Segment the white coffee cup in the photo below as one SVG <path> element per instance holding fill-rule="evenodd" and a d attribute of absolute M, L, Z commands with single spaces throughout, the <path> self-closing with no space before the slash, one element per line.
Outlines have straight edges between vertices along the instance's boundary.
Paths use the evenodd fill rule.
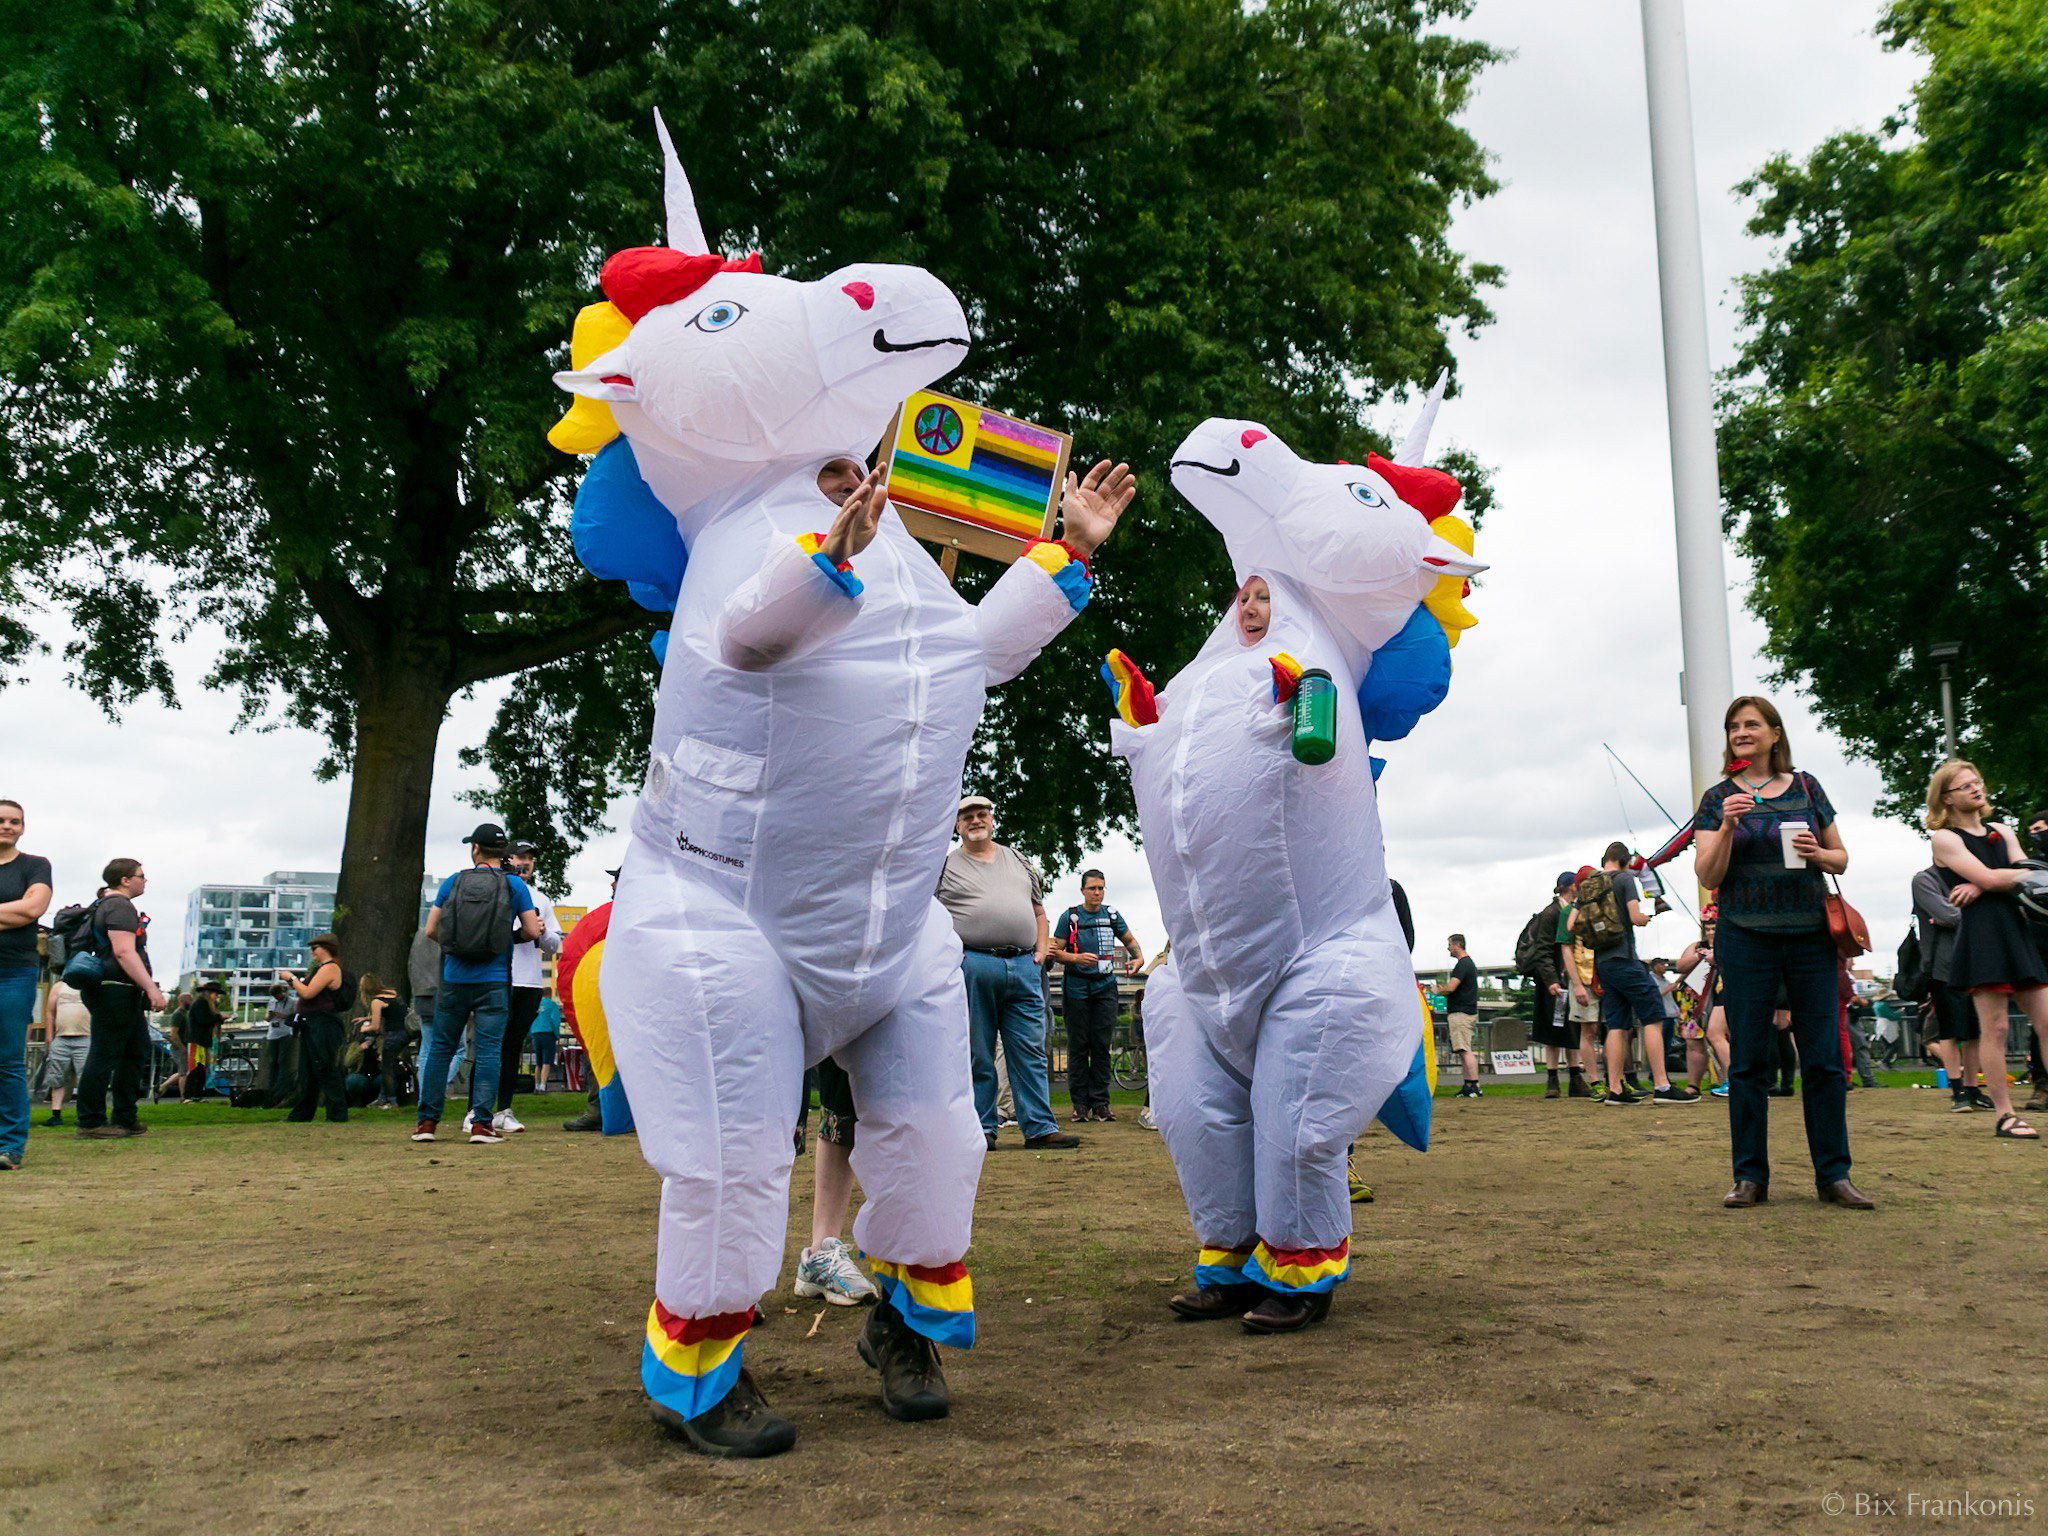
<path fill-rule="evenodd" d="M 1809 861 L 1794 850 L 1794 837 L 1811 830 L 1805 821 L 1786 821 L 1780 824 L 1781 848 L 1784 864 L 1787 869 L 1799 869 L 1807 867 Z"/>

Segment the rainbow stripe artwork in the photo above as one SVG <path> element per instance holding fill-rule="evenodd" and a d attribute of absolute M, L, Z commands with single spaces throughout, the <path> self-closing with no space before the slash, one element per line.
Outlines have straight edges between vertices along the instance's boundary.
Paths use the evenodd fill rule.
<path fill-rule="evenodd" d="M 642 1385 L 650 1397 L 684 1418 L 693 1418 L 715 1406 L 729 1392 L 740 1374 L 743 1340 L 758 1316 L 755 1309 L 703 1318 L 686 1318 L 672 1312 L 657 1299 L 650 1307 L 642 1356 Z"/>
<path fill-rule="evenodd" d="M 976 1340 L 972 1283 L 965 1265 L 961 1261 L 939 1266 L 892 1263 L 868 1255 L 873 1277 L 884 1298 L 913 1329 L 934 1342 L 958 1348 L 971 1348 Z"/>
<path fill-rule="evenodd" d="M 1059 494 L 1057 478 L 1064 465 L 1069 439 L 1057 432 L 932 391 L 922 391 L 905 401 L 890 448 L 888 496 L 902 510 L 919 512 L 1025 542 L 1044 536 Z"/>
<path fill-rule="evenodd" d="M 1297 1250 L 1271 1247 L 1261 1239 L 1243 1270 L 1243 1277 L 1274 1290 L 1299 1294 L 1328 1292 L 1348 1276 L 1349 1262 L 1347 1239 L 1333 1247 Z"/>
<path fill-rule="evenodd" d="M 598 979 L 613 905 L 608 901 L 581 917 L 565 938 L 556 962 L 556 990 L 567 1024 L 586 1052 L 587 1067 L 599 1085 L 599 1104 L 604 1135 L 626 1134 L 635 1128 L 630 1105 L 612 1053 Z"/>

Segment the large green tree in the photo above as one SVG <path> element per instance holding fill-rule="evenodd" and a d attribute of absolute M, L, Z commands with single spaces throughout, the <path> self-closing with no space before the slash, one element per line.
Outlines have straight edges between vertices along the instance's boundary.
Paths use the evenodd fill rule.
<path fill-rule="evenodd" d="M 1768 650 L 1783 679 L 1803 686 L 1830 727 L 1884 771 L 1891 811 L 1910 818 L 1942 749 L 1939 691 L 1929 645 L 1959 640 L 1959 732 L 2006 809 L 2022 815 L 2048 799 L 2048 464 L 2048 161 L 2048 0 L 1901 0 L 1884 13 L 1882 36 L 1928 60 L 1909 109 L 1880 133 L 1842 133 L 1800 160 L 1774 159 L 1744 188 L 1759 199 L 1751 230 L 1783 242 L 1777 262 L 1744 283 L 1745 346 L 1724 396 L 1722 454 L 1732 525 L 1757 571 L 1750 603 L 1768 625 Z"/>
<path fill-rule="evenodd" d="M 1187 426 L 1217 411 L 1259 416 L 1316 456 L 1362 456 L 1364 411 L 1448 362 L 1447 331 L 1483 323 L 1486 271 L 1448 246 L 1453 209 L 1490 189 L 1482 153 L 1455 120 L 1488 49 L 1434 30 L 1466 0 L 1013 0 L 1009 3 L 579 0 L 4 0 L 13 47 L 0 61 L 0 423 L 0 558 L 42 577 L 75 626 L 74 675 L 109 703 L 172 687 L 159 642 L 206 618 L 228 634 L 209 684 L 239 689 L 251 722 L 281 718 L 320 729 L 353 782 L 339 905 L 358 964 L 394 965 L 410 924 L 436 745 L 448 700 L 495 677 L 514 676 L 501 726 L 472 753 L 497 771 L 490 802 L 561 855 L 591 832 L 641 762 L 652 682 L 645 616 L 574 568 L 563 529 L 576 468 L 541 440 L 562 402 L 548 381 L 606 252 L 659 238 L 659 175 L 648 111 L 668 114 L 714 237 L 799 278 L 860 258 L 930 265 L 966 299 L 978 343 L 958 387 L 1076 431 L 1080 449 L 1155 469 Z M 1090 722 L 1092 665 L 1112 642 L 1163 668 L 1189 653 L 1228 584 L 1220 547 L 1157 479 L 1102 564 L 1099 602 L 1030 676 L 999 695 L 970 771 L 1002 796 L 1011 838 L 1059 863 L 1129 811 Z M 18 601 L 0 645 L 26 644 Z"/>

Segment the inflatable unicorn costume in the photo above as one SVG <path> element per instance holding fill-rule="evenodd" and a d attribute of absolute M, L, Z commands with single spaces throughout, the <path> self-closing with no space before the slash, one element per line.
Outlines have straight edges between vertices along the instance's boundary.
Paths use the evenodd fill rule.
<path fill-rule="evenodd" d="M 1156 697 L 1120 652 L 1103 671 L 1119 697 L 1111 749 L 1129 761 L 1146 851 L 1172 946 L 1172 961 L 1151 979 L 1145 1008 L 1155 1113 L 1177 1168 L 1200 1247 L 1194 1291 L 1173 1300 L 1190 1317 L 1242 1316 L 1251 1329 L 1279 1332 L 1318 1320 L 1348 1269 L 1351 1226 L 1345 1151 L 1377 1113 L 1406 1141 L 1426 1145 L 1429 1107 L 1415 980 L 1391 898 L 1367 741 L 1401 735 L 1444 694 L 1450 639 L 1471 621 L 1460 601 L 1474 564 L 1469 527 L 1449 513 L 1462 493 L 1450 475 L 1372 457 L 1365 466 L 1309 464 L 1256 423 L 1210 419 L 1183 441 L 1173 460 L 1172 483 L 1223 535 L 1241 585 L 1259 576 L 1270 590 L 1270 628 L 1248 641 L 1233 605 L 1193 661 Z M 1336 755 L 1313 767 L 1292 755 L 1290 697 L 1303 671 L 1315 668 L 1333 680 L 1338 708 Z M 1401 457 L 1419 457 L 1426 419 Z"/>
<path fill-rule="evenodd" d="M 662 1175 L 655 1298 L 647 1324 L 641 1376 L 660 1420 L 712 1454 L 771 1454 L 794 1440 L 741 1372 L 743 1340 L 781 1267 L 795 1126 L 805 1066 L 831 1054 L 849 1071 L 860 1123 L 852 1165 L 867 1198 L 854 1229 L 885 1296 L 861 1342 L 898 1417 L 936 1417 L 947 1405 L 931 1341 L 967 1347 L 975 1329 L 965 1258 L 984 1141 L 972 1101 L 960 943 L 934 896 L 967 753 L 989 687 L 1015 677 L 1088 600 L 1091 580 L 1072 544 L 1036 544 L 971 606 L 890 512 L 855 564 L 827 558 L 820 533 L 836 516 L 817 484 L 825 463 L 868 455 L 903 398 L 951 372 L 968 350 L 963 308 L 941 281 L 917 267 L 860 264 L 802 284 L 711 254 L 665 128 L 669 247 L 621 251 L 603 267 L 604 302 L 582 312 L 561 386 L 581 397 L 550 439 L 571 452 L 601 452 L 578 498 L 577 552 L 599 576 L 627 579 L 643 604 L 672 605 L 648 775 L 634 815 L 598 977 L 604 1025 L 645 1157 Z"/>

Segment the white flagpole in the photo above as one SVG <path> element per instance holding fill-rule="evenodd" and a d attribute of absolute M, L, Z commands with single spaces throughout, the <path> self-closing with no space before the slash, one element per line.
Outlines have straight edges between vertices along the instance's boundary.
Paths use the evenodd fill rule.
<path fill-rule="evenodd" d="M 1721 776 L 1723 711 L 1734 694 L 1703 272 L 1682 0 L 1641 0 L 1676 530 L 1685 699 L 1694 799 Z"/>

